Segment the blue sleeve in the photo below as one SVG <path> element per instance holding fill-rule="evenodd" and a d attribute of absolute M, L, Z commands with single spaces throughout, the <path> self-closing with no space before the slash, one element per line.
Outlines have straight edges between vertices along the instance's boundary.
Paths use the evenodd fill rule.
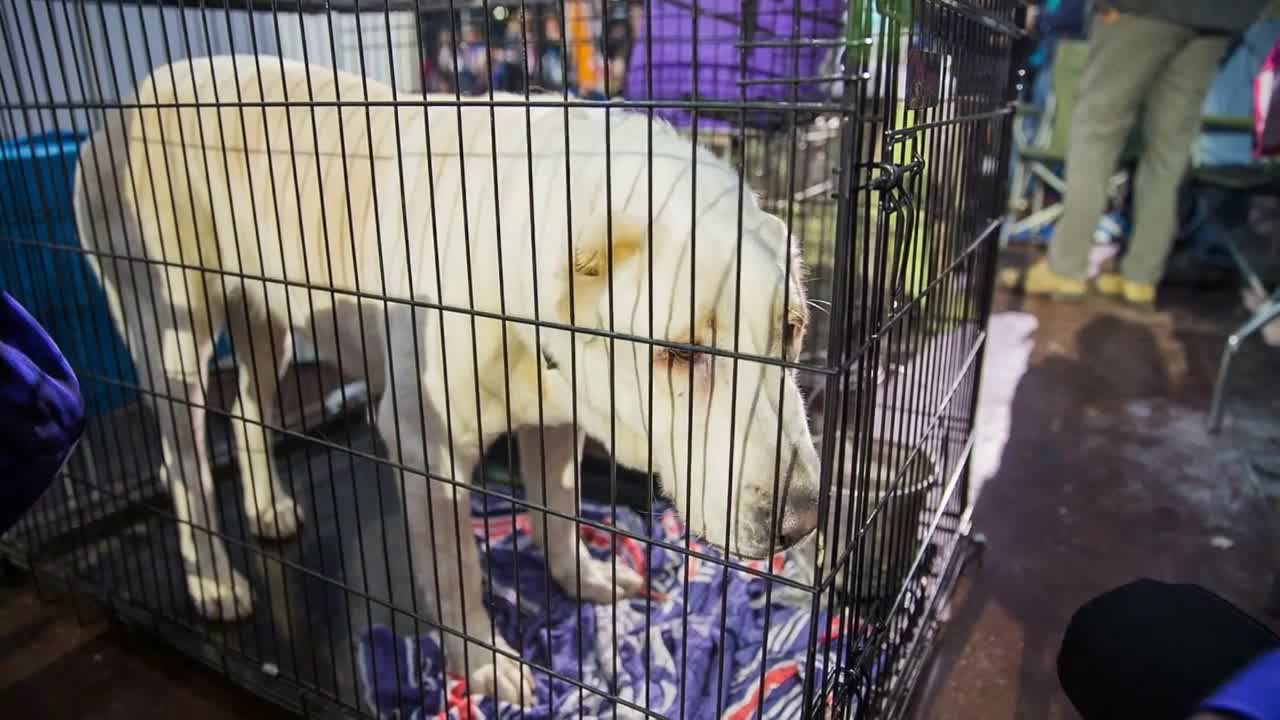
<path fill-rule="evenodd" d="M 1247 720 L 1280 720 L 1280 648 L 1258 658 L 1221 687 L 1198 707 L 1199 711 L 1220 713 Z"/>
<path fill-rule="evenodd" d="M 1062 0 L 1054 6 L 1047 4 L 1038 21 L 1039 29 L 1043 36 L 1078 38 L 1085 36 L 1086 20 L 1086 13 L 1085 0 Z"/>

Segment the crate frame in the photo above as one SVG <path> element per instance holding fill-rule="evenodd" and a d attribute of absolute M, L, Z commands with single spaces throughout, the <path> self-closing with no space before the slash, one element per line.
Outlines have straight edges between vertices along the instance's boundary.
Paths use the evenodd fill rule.
<path fill-rule="evenodd" d="M 889 8 L 878 31 L 871 30 L 871 2 L 852 2 L 841 73 L 827 80 L 844 84 L 840 97 L 776 104 L 741 101 L 581 100 L 564 95 L 561 106 L 652 113 L 662 108 L 743 116 L 754 109 L 780 112 L 783 129 L 756 133 L 742 125 L 690 132 L 698 143 L 717 143 L 738 167 L 747 167 L 775 141 L 787 147 L 781 170 L 764 171 L 770 186 L 766 196 L 793 227 L 818 222 L 811 234 L 833 236 L 829 273 L 811 281 L 832 304 L 826 331 L 796 366 L 814 376 L 813 390 L 842 399 L 821 416 L 823 440 L 859 436 L 846 474 L 843 444 L 821 443 L 824 487 L 866 480 L 876 425 L 908 449 L 896 455 L 899 480 L 921 456 L 940 467 L 930 487 L 929 517 L 920 528 L 893 527 L 900 546 L 888 549 L 908 564 L 905 583 L 888 598 L 866 606 L 836 597 L 861 582 L 861 569 L 837 559 L 832 574 L 815 578 L 811 591 L 815 611 L 824 604 L 874 628 L 857 648 L 837 643 L 837 669 L 819 686 L 806 686 L 806 707 L 819 714 L 825 705 L 837 716 L 898 716 L 904 712 L 951 589 L 973 551 L 968 478 L 987 317 L 990 311 L 1009 130 L 1014 2 L 910 0 Z M 33 573 L 42 587 L 90 599 L 121 621 L 158 635 L 247 688 L 308 717 L 344 716 L 368 711 L 341 691 L 289 673 L 237 634 L 186 621 L 152 594 L 93 565 L 112 543 L 124 548 L 139 521 L 151 537 L 165 534 L 174 521 L 161 488 L 140 472 L 125 480 L 121 489 L 103 488 L 93 471 L 99 463 L 83 455 L 69 466 L 61 483 L 105 493 L 95 500 L 105 517 L 85 519 L 79 505 L 59 515 L 59 496 L 47 497 L 23 525 L 0 541 L 0 552 Z M 295 418 L 271 430 L 283 438 L 281 454 L 309 448 L 394 467 L 369 450 L 353 450 L 352 432 L 364 419 L 358 392 L 337 380 L 342 401 L 333 408 L 299 408 Z M 119 2 L 123 7 L 193 7 L 217 14 L 238 10 L 307 13 L 421 11 L 429 4 L 455 11 L 464 3 L 276 2 Z M 119 111 L 124 104 L 99 98 L 12 98 L 8 79 L 0 77 L 0 105 L 11 130 L 34 114 L 52 112 L 54 129 L 90 127 L 74 115 Z M 101 11 L 107 0 L 29 0 L 5 13 L 51 13 L 88 7 Z M 901 68 L 904 60 L 930 65 L 948 57 L 936 102 L 929 90 L 910 87 L 921 71 Z M 904 328 L 934 324 L 960 327 L 966 333 L 937 348 Z M 278 552 L 244 544 L 245 556 L 303 574 L 316 572 Z M 610 482 L 594 488 L 595 497 L 616 497 L 620 469 L 601 452 L 593 460 Z M 937 362 L 931 376 L 893 384 L 922 352 Z M 800 156 L 801 129 L 822 135 L 823 151 Z M 0 38 L 10 59 L 29 52 L 11 31 Z M 87 448 L 122 442 L 107 421 Z M 817 182 L 800 189 L 798 165 L 817 162 Z M 911 383 L 935 404 L 923 410 L 908 395 Z M 907 587 L 928 577 L 928 590 L 916 598 Z M 59 110 L 73 114 L 66 125 L 57 118 Z M 653 485 L 642 483 L 652 508 Z M 798 194 L 816 188 L 814 196 L 797 201 Z M 848 546 L 844 560 L 861 553 Z M 488 11 L 491 3 L 465 3 Z M 35 248 L 53 243 L 26 239 Z"/>

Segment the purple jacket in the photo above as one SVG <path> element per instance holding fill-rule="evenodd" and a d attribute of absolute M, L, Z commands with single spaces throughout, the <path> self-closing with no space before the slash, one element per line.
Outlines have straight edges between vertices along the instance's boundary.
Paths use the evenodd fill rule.
<path fill-rule="evenodd" d="M 83 431 L 85 414 L 78 381 L 61 351 L 37 321 L 8 293 L 0 291 L 0 533 L 7 531 L 47 488 L 74 448 Z"/>

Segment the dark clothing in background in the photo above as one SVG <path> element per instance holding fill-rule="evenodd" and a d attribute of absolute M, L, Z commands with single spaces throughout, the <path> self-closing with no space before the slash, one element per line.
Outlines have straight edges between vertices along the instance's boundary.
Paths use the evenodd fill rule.
<path fill-rule="evenodd" d="M 1270 0 L 1095 0 L 1095 7 L 1100 9 L 1107 7 L 1126 13 L 1163 20 L 1204 32 L 1212 32 L 1235 35 L 1242 32 L 1257 19 Z"/>
<path fill-rule="evenodd" d="M 1087 0 L 1048 0 L 1041 4 L 1041 11 L 1037 19 L 1035 32 L 1039 39 L 1038 46 L 1030 61 L 1032 68 L 1039 70 L 1049 67 L 1052 63 L 1055 47 L 1058 40 L 1064 38 L 1083 38 L 1087 30 Z"/>
<path fill-rule="evenodd" d="M 1048 2 L 1042 3 L 1042 9 L 1037 21 L 1037 28 L 1040 34 L 1046 36 L 1073 37 L 1082 37 L 1087 29 L 1086 19 L 1088 4 L 1087 0 L 1059 0 L 1055 2 Z"/>
<path fill-rule="evenodd" d="M 1058 659 L 1058 675 L 1064 692 L 1085 720 L 1125 719 L 1186 720 L 1210 697 L 1222 697 L 1221 688 L 1253 662 L 1280 645 L 1280 637 L 1221 597 L 1195 585 L 1162 583 L 1145 578 L 1106 593 L 1082 606 L 1072 618 L 1064 636 Z M 1225 702 L 1211 702 L 1211 710 L 1231 706 Z M 1253 712 L 1242 717 L 1274 717 L 1270 714 Z"/>

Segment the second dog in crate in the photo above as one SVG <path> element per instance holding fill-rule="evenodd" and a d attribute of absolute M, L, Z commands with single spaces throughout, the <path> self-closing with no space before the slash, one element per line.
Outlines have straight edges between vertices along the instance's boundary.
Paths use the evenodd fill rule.
<path fill-rule="evenodd" d="M 295 533 L 302 515 L 275 475 L 264 424 L 273 422 L 278 379 L 289 363 L 291 329 L 309 334 L 321 355 L 368 374 L 382 389 L 375 422 L 393 460 L 409 469 L 403 483 L 417 583 L 444 628 L 496 645 L 497 653 L 445 632 L 446 661 L 479 691 L 513 702 L 532 700 L 530 679 L 503 638 L 493 638 L 482 597 L 480 557 L 469 532 L 467 482 L 484 446 L 509 426 L 516 429 L 529 499 L 571 518 L 575 505 L 577 431 L 604 441 L 622 465 L 655 469 L 693 532 L 739 556 L 758 557 L 791 544 L 817 526 L 818 462 L 794 373 L 778 361 L 795 360 L 805 328 L 806 305 L 798 259 L 781 220 L 761 210 L 732 168 L 665 126 L 642 115 L 499 95 L 497 106 L 402 95 L 397 109 L 390 88 L 352 75 L 269 57 L 227 56 L 183 61 L 156 70 L 83 147 L 74 196 L 78 227 L 159 418 L 165 477 L 173 491 L 189 593 L 204 616 L 232 620 L 251 612 L 251 585 L 229 564 L 218 526 L 205 432 L 207 369 L 216 334 L 231 332 L 240 366 L 240 388 L 232 414 L 247 518 L 258 536 L 282 539 Z M 645 582 L 636 572 L 592 559 L 567 519 L 534 511 L 534 538 L 547 541 L 549 571 L 563 588 L 593 602 L 640 594 Z"/>

